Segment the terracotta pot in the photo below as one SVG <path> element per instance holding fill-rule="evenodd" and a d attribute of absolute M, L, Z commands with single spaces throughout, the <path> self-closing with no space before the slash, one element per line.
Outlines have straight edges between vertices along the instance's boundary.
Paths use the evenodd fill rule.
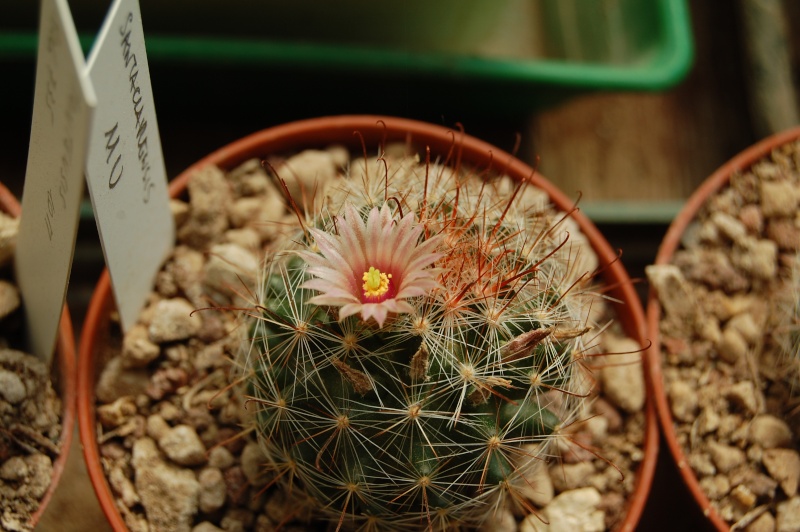
<path fill-rule="evenodd" d="M 710 501 L 702 489 L 677 439 L 672 415 L 665 388 L 661 365 L 661 359 L 659 325 L 661 314 L 660 304 L 654 289 L 651 287 L 647 305 L 647 336 L 652 342 L 648 355 L 650 362 L 651 379 L 654 388 L 656 408 L 665 439 L 683 480 L 702 511 L 712 525 L 719 530 L 730 530 L 730 525 L 723 520 L 711 505 Z M 688 226 L 696 217 L 698 212 L 708 199 L 729 184 L 731 175 L 747 168 L 770 153 L 777 147 L 800 138 L 800 126 L 769 137 L 743 151 L 718 169 L 693 193 L 670 226 L 659 248 L 654 264 L 663 265 L 671 263 L 674 254 L 679 248 L 681 239 Z"/>
<path fill-rule="evenodd" d="M 44 513 L 46 508 L 56 489 L 66 464 L 72 440 L 75 417 L 76 397 L 76 362 L 75 343 L 71 319 L 66 304 L 62 312 L 57 340 L 55 359 L 56 365 L 50 370 L 54 388 L 60 396 L 62 403 L 62 433 L 59 445 L 59 455 L 53 463 L 53 471 L 49 488 L 41 500 L 38 509 L 31 517 L 30 526 L 35 527 Z M 0 183 L 0 210 L 16 218 L 21 215 L 21 205 L 11 192 Z"/>
<path fill-rule="evenodd" d="M 171 183 L 170 192 L 174 197 L 184 193 L 190 174 L 211 163 L 228 170 L 251 158 L 332 144 L 345 144 L 359 151 L 363 143 L 368 146 L 385 142 L 408 141 L 417 146 L 428 146 L 432 154 L 451 155 L 452 159 L 483 169 L 493 168 L 517 179 L 531 179 L 533 183 L 548 193 L 554 205 L 564 211 L 572 211 L 574 203 L 549 182 L 534 173 L 533 169 L 505 152 L 463 133 L 443 127 L 411 120 L 368 115 L 330 117 L 300 121 L 260 131 L 222 148 L 202 159 L 186 170 Z M 105 513 L 115 530 L 126 530 L 125 524 L 114 503 L 114 499 L 101 465 L 95 430 L 95 405 L 94 388 L 103 338 L 108 332 L 109 313 L 113 304 L 107 270 L 102 275 L 92 299 L 82 335 L 79 353 L 79 386 L 78 405 L 80 434 L 89 473 Z M 644 346 L 644 312 L 627 274 L 617 255 L 592 223 L 578 211 L 573 216 L 597 253 L 611 297 L 622 302 L 615 307 L 618 318 L 627 334 Z M 621 530 L 633 530 L 639 520 L 651 486 L 657 457 L 658 445 L 657 423 L 653 404 L 648 395 L 644 452 L 645 456 L 638 472 L 636 489 L 630 500 Z"/>

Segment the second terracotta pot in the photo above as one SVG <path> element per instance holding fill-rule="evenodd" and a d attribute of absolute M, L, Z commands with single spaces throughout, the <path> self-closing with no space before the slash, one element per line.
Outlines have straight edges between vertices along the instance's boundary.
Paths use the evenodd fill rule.
<path fill-rule="evenodd" d="M 650 350 L 650 367 L 655 394 L 655 401 L 659 419 L 668 447 L 686 486 L 694 498 L 710 525 L 719 530 L 730 530 L 731 524 L 725 521 L 715 509 L 692 468 L 684 446 L 678 440 L 675 421 L 664 377 L 664 347 L 659 328 L 662 317 L 662 308 L 654 286 L 650 292 L 647 308 L 647 334 L 652 343 Z M 677 251 L 682 248 L 682 240 L 689 229 L 697 220 L 699 213 L 715 195 L 722 191 L 730 184 L 732 175 L 747 171 L 753 164 L 766 157 L 779 147 L 800 139 L 800 128 L 794 128 L 767 138 L 742 152 L 715 171 L 693 194 L 670 226 L 659 248 L 655 263 L 658 266 L 671 264 Z M 722 389 L 715 392 L 722 393 Z"/>

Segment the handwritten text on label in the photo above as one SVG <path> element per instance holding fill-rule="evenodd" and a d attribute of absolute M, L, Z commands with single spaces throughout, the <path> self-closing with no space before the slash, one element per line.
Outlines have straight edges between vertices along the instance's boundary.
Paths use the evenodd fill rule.
<path fill-rule="evenodd" d="M 155 185 L 150 178 L 150 166 L 148 158 L 147 129 L 147 121 L 144 117 L 144 108 L 142 91 L 137 82 L 139 72 L 136 54 L 131 51 L 131 30 L 130 26 L 133 21 L 133 13 L 128 13 L 124 25 L 120 26 L 119 32 L 122 37 L 120 43 L 124 64 L 129 73 L 128 79 L 130 83 L 131 101 L 133 105 L 133 111 L 136 118 L 135 125 L 135 132 L 142 175 L 142 198 L 145 204 L 149 202 L 151 190 Z M 117 182 L 112 185 L 110 179 L 108 188 L 113 188 Z"/>
<path fill-rule="evenodd" d="M 140 10 L 138 0 L 114 0 L 89 56 L 87 70 L 98 93 L 98 105 L 86 167 L 87 182 L 122 327 L 126 331 L 135 325 L 140 311 L 148 297 L 158 270 L 174 244 L 174 223 L 169 206 L 166 176 L 152 90 Z"/>

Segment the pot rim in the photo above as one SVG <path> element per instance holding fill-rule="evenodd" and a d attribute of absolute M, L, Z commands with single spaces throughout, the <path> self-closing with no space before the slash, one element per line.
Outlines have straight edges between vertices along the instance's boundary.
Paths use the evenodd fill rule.
<path fill-rule="evenodd" d="M 661 311 L 656 291 L 651 285 L 647 303 L 647 333 L 651 343 L 648 356 L 650 360 L 651 379 L 659 422 L 667 445 L 683 480 L 705 516 L 719 530 L 729 530 L 730 526 L 713 508 L 709 499 L 701 488 L 698 480 L 688 463 L 687 458 L 677 439 L 670 408 L 665 389 L 661 364 L 661 344 L 659 330 Z M 710 197 L 725 187 L 734 173 L 745 170 L 780 146 L 800 138 L 800 127 L 795 127 L 770 136 L 745 149 L 720 167 L 704 181 L 698 189 L 689 197 L 684 206 L 670 225 L 659 248 L 654 265 L 668 265 L 680 245 L 680 240 L 690 223 L 695 219 L 698 212 Z"/>
<path fill-rule="evenodd" d="M 551 201 L 558 209 L 569 213 L 591 244 L 603 268 L 602 275 L 614 297 L 627 303 L 615 305 L 619 320 L 628 335 L 645 348 L 644 311 L 632 283 L 618 256 L 591 221 L 577 209 L 575 203 L 532 168 L 505 151 L 465 133 L 462 128 L 449 128 L 416 120 L 375 115 L 341 115 L 300 120 L 258 131 L 235 141 L 211 153 L 189 167 L 169 184 L 170 196 L 175 197 L 185 189 L 190 175 L 206 165 L 215 164 L 223 168 L 230 168 L 249 159 L 271 153 L 295 151 L 299 148 L 333 144 L 347 144 L 356 147 L 387 142 L 404 141 L 430 148 L 431 153 L 443 153 L 462 163 L 506 173 L 517 179 L 526 179 L 547 193 Z M 78 411 L 80 434 L 89 475 L 104 511 L 115 530 L 127 530 L 117 509 L 101 465 L 94 424 L 94 338 L 99 332 L 99 321 L 111 306 L 110 281 L 106 269 L 101 276 L 91 301 L 82 333 L 79 352 Z M 626 515 L 619 529 L 627 531 L 635 528 L 642 514 L 653 479 L 658 452 L 658 429 L 649 379 L 649 358 L 643 355 L 643 369 L 648 390 L 645 408 L 645 428 L 644 457 L 637 471 L 637 485 L 627 502 Z"/>
<path fill-rule="evenodd" d="M 65 468 L 71 446 L 75 426 L 76 406 L 76 355 L 75 342 L 71 318 L 66 302 L 62 309 L 62 313 L 59 323 L 59 331 L 55 348 L 59 379 L 58 384 L 58 390 L 62 405 L 62 432 L 59 444 L 60 453 L 52 464 L 53 468 L 49 487 L 39 502 L 39 506 L 29 519 L 29 526 L 34 527 L 38 524 L 55 492 Z M 0 210 L 15 218 L 19 218 L 21 214 L 21 205 L 14 195 L 0 182 Z"/>

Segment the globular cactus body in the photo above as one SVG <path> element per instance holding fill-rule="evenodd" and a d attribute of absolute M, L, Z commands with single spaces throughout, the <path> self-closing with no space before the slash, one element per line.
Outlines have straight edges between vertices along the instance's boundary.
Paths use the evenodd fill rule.
<path fill-rule="evenodd" d="M 526 184 L 510 185 L 508 178 L 486 181 L 459 168 L 420 163 L 415 158 L 384 159 L 354 162 L 350 177 L 344 177 L 323 192 L 322 210 L 306 214 L 305 226 L 273 252 L 265 268 L 261 306 L 247 358 L 248 392 L 256 406 L 255 422 L 272 474 L 287 488 L 298 492 L 340 526 L 385 529 L 445 528 L 478 525 L 507 501 L 527 505 L 522 495 L 533 467 L 548 461 L 553 434 L 574 419 L 580 400 L 587 390 L 581 364 L 587 305 L 578 286 L 585 280 L 573 269 L 576 253 L 554 214 Z"/>

